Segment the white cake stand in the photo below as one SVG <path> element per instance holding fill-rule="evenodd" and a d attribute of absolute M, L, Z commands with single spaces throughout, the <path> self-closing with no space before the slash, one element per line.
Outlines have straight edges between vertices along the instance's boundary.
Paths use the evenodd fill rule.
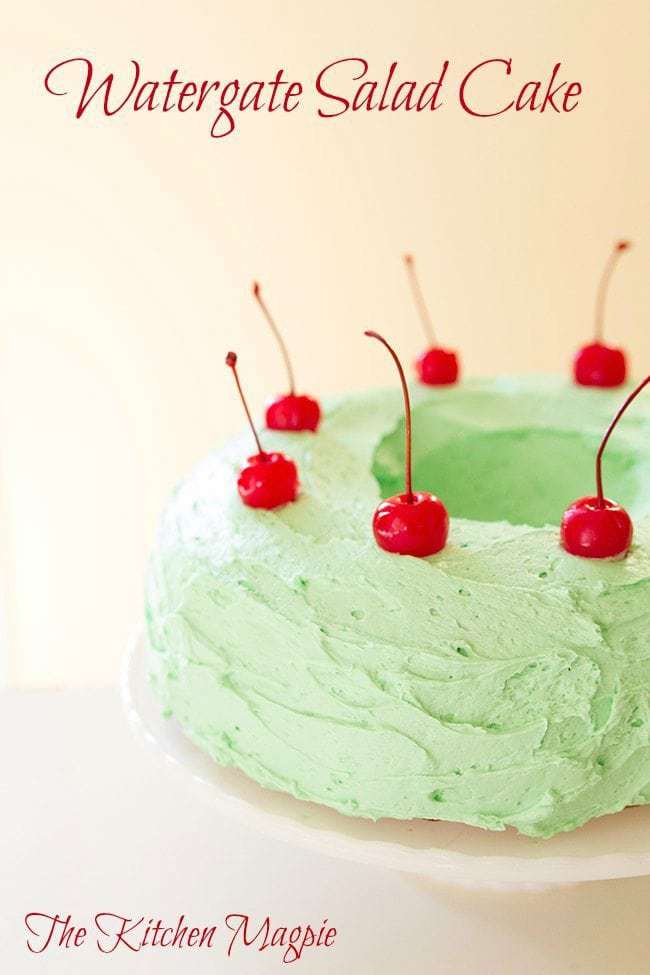
<path fill-rule="evenodd" d="M 602 817 L 580 829 L 545 840 L 527 839 L 511 829 L 498 833 L 452 823 L 424 821 L 381 820 L 376 822 L 344 816 L 326 807 L 262 788 L 238 770 L 219 766 L 188 739 L 174 720 L 164 719 L 147 681 L 144 637 L 140 633 L 132 640 L 123 669 L 122 694 L 128 719 L 137 737 L 221 813 L 229 814 L 256 829 L 333 856 L 395 870 L 427 884 L 450 883 L 511 889 L 529 889 L 650 874 L 650 807 L 628 809 L 615 815 Z"/>

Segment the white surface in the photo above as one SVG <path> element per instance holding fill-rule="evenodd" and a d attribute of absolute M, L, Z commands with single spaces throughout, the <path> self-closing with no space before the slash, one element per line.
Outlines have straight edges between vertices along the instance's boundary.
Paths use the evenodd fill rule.
<path fill-rule="evenodd" d="M 183 776 L 186 786 L 198 786 L 211 805 L 253 828 L 330 855 L 415 874 L 428 881 L 518 886 L 577 882 L 650 875 L 650 806 L 631 809 L 593 821 L 581 829 L 546 840 L 533 840 L 510 830 L 497 833 L 445 822 L 382 820 L 376 823 L 344 816 L 317 804 L 297 800 L 288 795 L 263 789 L 236 769 L 221 768 L 189 741 L 175 721 L 164 719 L 146 680 L 145 640 L 134 639 L 125 662 L 122 691 L 129 717 L 136 733 Z"/>
<path fill-rule="evenodd" d="M 424 893 L 392 872 L 333 859 L 274 840 L 223 817 L 134 743 L 115 690 L 86 692 L 6 693 L 0 697 L 0 739 L 3 743 L 0 849 L 0 957 L 3 971 L 16 975 L 28 972 L 162 974 L 168 972 L 246 975 L 284 970 L 278 956 L 245 952 L 227 958 L 223 951 L 99 955 L 91 948 L 32 956 L 25 951 L 23 917 L 28 911 L 69 912 L 84 920 L 100 910 L 132 915 L 149 914 L 173 920 L 182 912 L 198 923 L 218 923 L 229 911 L 296 924 L 328 918 L 340 930 L 333 953 L 303 959 L 296 969 L 305 972 L 458 975 L 569 975 L 625 975 L 647 971 L 650 936 L 647 920 L 650 909 L 650 878 L 596 883 L 539 893 L 470 892 L 448 886 Z"/>

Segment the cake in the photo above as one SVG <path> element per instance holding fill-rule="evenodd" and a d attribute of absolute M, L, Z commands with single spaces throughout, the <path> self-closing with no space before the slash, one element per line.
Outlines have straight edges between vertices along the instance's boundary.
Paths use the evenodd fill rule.
<path fill-rule="evenodd" d="M 164 710 L 218 763 L 235 766 L 262 785 L 359 817 L 448 820 L 499 831 L 510 825 L 527 836 L 545 837 L 580 826 L 592 818 L 650 801 L 650 408 L 641 399 L 619 426 L 603 460 L 608 495 L 625 505 L 635 521 L 634 543 L 626 559 L 578 559 L 560 548 L 558 526 L 566 505 L 593 490 L 594 457 L 603 433 L 622 399 L 623 391 L 578 387 L 556 377 L 464 381 L 455 387 L 413 387 L 413 485 L 443 497 L 452 520 L 445 550 L 427 559 L 390 555 L 375 544 L 369 522 L 379 499 L 403 490 L 404 408 L 399 390 L 364 392 L 326 402 L 318 434 L 264 431 L 265 449 L 285 451 L 298 465 L 302 491 L 296 502 L 269 512 L 246 507 L 237 495 L 237 474 L 251 451 L 249 433 L 214 452 L 177 488 L 163 516 L 152 556 L 147 595 L 151 682 Z"/>

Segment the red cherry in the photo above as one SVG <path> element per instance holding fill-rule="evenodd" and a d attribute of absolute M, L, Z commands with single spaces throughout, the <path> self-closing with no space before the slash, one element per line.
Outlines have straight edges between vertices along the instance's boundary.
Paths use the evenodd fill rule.
<path fill-rule="evenodd" d="M 615 387 L 624 383 L 627 375 L 627 370 L 625 354 L 622 350 L 597 342 L 579 349 L 574 359 L 574 378 L 576 383 L 584 386 Z"/>
<path fill-rule="evenodd" d="M 457 382 L 459 373 L 459 364 L 457 355 L 454 351 L 436 347 L 432 347 L 421 354 L 416 361 L 416 370 L 420 382 L 429 385 L 449 385 Z"/>
<path fill-rule="evenodd" d="M 297 467 L 293 461 L 280 452 L 267 453 L 263 450 L 248 407 L 240 382 L 237 369 L 237 355 L 233 352 L 228 352 L 225 361 L 227 366 L 232 370 L 238 392 L 258 449 L 258 453 L 248 458 L 248 464 L 240 472 L 237 484 L 240 497 L 246 505 L 256 508 L 272 509 L 294 501 L 298 495 L 299 487 Z"/>
<path fill-rule="evenodd" d="M 314 399 L 306 395 L 300 395 L 288 394 L 277 398 L 266 409 L 266 424 L 269 429 L 289 431 L 316 431 L 320 421 L 321 413 L 319 403 Z"/>
<path fill-rule="evenodd" d="M 390 353 L 398 370 L 404 398 L 406 431 L 405 470 L 405 492 L 382 501 L 376 509 L 373 519 L 373 533 L 378 546 L 391 553 L 421 557 L 433 555 L 444 548 L 448 536 L 449 520 L 447 511 L 443 503 L 436 497 L 427 492 L 412 492 L 412 423 L 409 393 L 402 365 L 395 351 L 385 338 L 373 331 L 365 331 L 365 335 L 381 342 Z"/>
<path fill-rule="evenodd" d="M 238 478 L 238 491 L 243 502 L 250 507 L 268 509 L 272 509 L 296 500 L 298 493 L 298 475 L 295 463 L 284 455 L 278 452 L 264 453 L 249 456 L 247 464 L 242 470 Z"/>
<path fill-rule="evenodd" d="M 308 431 L 315 432 L 320 422 L 321 410 L 318 401 L 308 396 L 296 394 L 294 374 L 286 345 L 274 320 L 262 296 L 259 283 L 253 282 L 253 294 L 277 342 L 284 360 L 289 380 L 289 393 L 275 399 L 268 407 L 266 413 L 267 428 L 293 432 Z"/>
<path fill-rule="evenodd" d="M 608 259 L 599 283 L 596 300 L 594 342 L 580 348 L 574 357 L 573 368 L 574 380 L 578 385 L 604 387 L 614 387 L 624 384 L 627 374 L 626 354 L 621 349 L 608 346 L 603 342 L 605 310 L 610 281 L 621 254 L 630 248 L 630 241 L 622 240 L 616 243 Z"/>
<path fill-rule="evenodd" d="M 596 459 L 596 479 L 597 495 L 580 498 L 567 508 L 561 521 L 561 543 L 565 550 L 573 555 L 589 558 L 611 558 L 627 554 L 633 538 L 633 524 L 626 510 L 604 496 L 602 477 L 602 459 L 605 447 L 615 427 L 630 404 L 650 382 L 648 375 L 626 399 L 611 422 L 600 444 Z"/>
<path fill-rule="evenodd" d="M 432 322 L 428 308 L 423 295 L 415 269 L 414 257 L 406 253 L 404 260 L 412 293 L 425 334 L 430 344 L 429 348 L 418 357 L 415 364 L 418 378 L 423 384 L 432 385 L 450 385 L 458 381 L 460 371 L 459 358 L 455 351 L 443 348 L 437 343 Z"/>
<path fill-rule="evenodd" d="M 398 495 L 381 502 L 375 512 L 373 519 L 373 533 L 378 545 L 386 551 L 399 554 L 405 554 L 417 557 L 425 557 L 440 551 L 445 546 L 448 534 L 449 522 L 448 514 L 444 505 L 439 499 L 426 492 L 415 492 L 410 495 L 406 494 Z"/>
<path fill-rule="evenodd" d="M 619 556 L 627 552 L 632 541 L 633 527 L 629 514 L 619 505 L 606 499 L 600 505 L 598 497 L 583 497 L 576 501 L 565 511 L 561 526 L 562 545 L 570 554 L 589 558 L 609 558 Z"/>

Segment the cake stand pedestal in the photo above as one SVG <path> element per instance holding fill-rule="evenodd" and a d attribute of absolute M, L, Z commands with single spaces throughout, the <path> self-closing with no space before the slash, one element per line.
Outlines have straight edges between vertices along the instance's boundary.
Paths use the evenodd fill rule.
<path fill-rule="evenodd" d="M 129 722 L 137 738 L 204 800 L 254 829 L 332 856 L 399 871 L 421 886 L 456 884 L 505 890 L 536 890 L 563 885 L 650 875 L 650 807 L 628 809 L 615 815 L 602 817 L 575 831 L 541 841 L 525 837 L 510 829 L 497 833 L 452 823 L 421 821 L 382 820 L 375 822 L 341 815 L 332 809 L 260 787 L 237 769 L 221 767 L 194 745 L 173 719 L 165 719 L 147 681 L 145 640 L 141 633 L 132 639 L 125 661 L 122 678 L 122 696 Z"/>

